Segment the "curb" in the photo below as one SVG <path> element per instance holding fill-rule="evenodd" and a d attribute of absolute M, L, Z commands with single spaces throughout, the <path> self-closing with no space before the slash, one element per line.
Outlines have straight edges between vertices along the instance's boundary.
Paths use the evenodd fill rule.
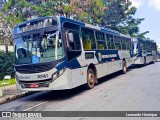
<path fill-rule="evenodd" d="M 3 98 L 4 97 L 0 98 L 0 104 L 2 104 L 16 99 L 24 96 L 28 94 L 30 92 L 26 91 L 28 92 L 23 92 L 20 94 L 10 95 L 6 96 Z"/>

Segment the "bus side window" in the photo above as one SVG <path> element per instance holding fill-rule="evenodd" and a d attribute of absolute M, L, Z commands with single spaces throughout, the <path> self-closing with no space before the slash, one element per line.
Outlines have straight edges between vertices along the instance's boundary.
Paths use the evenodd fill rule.
<path fill-rule="evenodd" d="M 67 47 L 70 51 L 77 50 L 81 50 L 81 46 L 79 32 L 79 26 L 75 24 L 69 22 L 65 22 L 63 25 L 63 27 L 65 34 L 66 45 Z"/>
<path fill-rule="evenodd" d="M 96 49 L 96 44 L 94 36 L 94 31 L 90 29 L 83 28 L 81 29 L 82 31 L 82 36 L 83 46 L 84 50 L 89 50 Z"/>
<path fill-rule="evenodd" d="M 121 38 L 122 48 L 122 50 L 126 50 L 127 46 L 126 42 L 126 38 Z"/>
<path fill-rule="evenodd" d="M 117 50 L 121 50 L 121 46 L 120 37 L 116 36 L 114 36 L 115 45 Z"/>
<path fill-rule="evenodd" d="M 113 39 L 113 35 L 106 34 L 107 43 L 108 45 L 108 49 L 115 49 L 115 47 Z"/>
<path fill-rule="evenodd" d="M 103 50 L 106 49 L 106 43 L 105 38 L 105 34 L 101 32 L 97 32 L 96 30 L 96 36 L 98 48 L 99 50 Z"/>
<path fill-rule="evenodd" d="M 75 50 L 81 50 L 81 46 L 80 42 L 79 35 L 78 31 L 70 30 L 67 31 L 69 32 L 65 32 L 65 37 L 66 35 L 65 39 L 66 37 L 67 47 L 70 48 L 68 49 L 72 51 Z"/>

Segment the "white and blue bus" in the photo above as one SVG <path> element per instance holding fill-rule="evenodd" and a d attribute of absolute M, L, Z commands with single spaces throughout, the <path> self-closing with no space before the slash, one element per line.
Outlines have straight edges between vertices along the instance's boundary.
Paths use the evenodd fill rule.
<path fill-rule="evenodd" d="M 145 65 L 148 63 L 155 62 L 157 58 L 157 47 L 156 42 L 150 40 L 146 40 L 139 38 L 134 38 L 132 39 L 133 53 L 135 57 L 134 62 L 134 64 Z"/>
<path fill-rule="evenodd" d="M 15 58 L 15 67 L 16 75 L 17 89 L 27 91 L 59 90 L 66 89 L 71 89 L 84 84 L 90 89 L 94 87 L 94 85 L 98 83 L 98 78 L 102 77 L 121 70 L 125 74 L 127 71 L 127 67 L 131 65 L 134 61 L 132 54 L 131 37 L 121 34 L 118 32 L 105 28 L 94 26 L 81 22 L 71 19 L 63 17 L 42 17 L 37 19 L 27 21 L 18 25 L 14 29 L 14 36 Z"/>

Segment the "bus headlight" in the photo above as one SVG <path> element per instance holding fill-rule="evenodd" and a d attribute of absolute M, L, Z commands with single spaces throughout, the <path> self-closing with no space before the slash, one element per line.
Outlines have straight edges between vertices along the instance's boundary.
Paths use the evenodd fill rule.
<path fill-rule="evenodd" d="M 52 76 L 52 80 L 55 80 L 56 79 L 64 73 L 65 69 L 66 68 L 64 68 L 60 70 L 55 72 Z"/>
<path fill-rule="evenodd" d="M 54 79 L 58 78 L 58 71 L 56 72 L 52 75 L 52 80 L 56 80 Z"/>

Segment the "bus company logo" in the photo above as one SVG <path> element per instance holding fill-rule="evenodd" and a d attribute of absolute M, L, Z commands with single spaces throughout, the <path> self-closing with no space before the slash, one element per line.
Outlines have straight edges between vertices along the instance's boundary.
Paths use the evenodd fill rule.
<path fill-rule="evenodd" d="M 28 76 L 21 76 L 18 78 L 23 79 L 30 79 L 30 77 Z"/>
<path fill-rule="evenodd" d="M 103 55 L 100 57 L 105 58 L 116 58 L 117 56 L 117 54 L 111 54 L 109 55 Z"/>

